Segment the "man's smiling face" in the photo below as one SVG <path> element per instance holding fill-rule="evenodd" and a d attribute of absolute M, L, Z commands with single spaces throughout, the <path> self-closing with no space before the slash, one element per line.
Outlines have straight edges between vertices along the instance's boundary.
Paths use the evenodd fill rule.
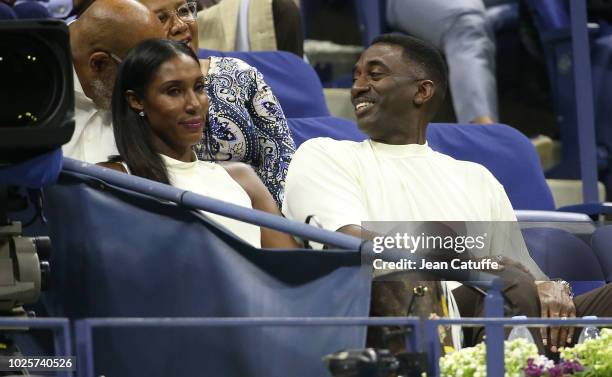
<path fill-rule="evenodd" d="M 414 108 L 413 100 L 418 89 L 417 83 L 424 78 L 421 70 L 405 56 L 402 46 L 384 43 L 376 43 L 365 50 L 354 67 L 353 82 L 351 90 L 351 100 L 355 108 L 355 112 L 359 128 L 375 140 L 384 138 L 400 126 L 403 120 L 409 117 Z"/>

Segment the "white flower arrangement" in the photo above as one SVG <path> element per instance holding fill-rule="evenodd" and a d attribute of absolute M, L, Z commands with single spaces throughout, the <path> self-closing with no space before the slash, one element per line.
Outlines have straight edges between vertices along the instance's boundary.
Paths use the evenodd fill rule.
<path fill-rule="evenodd" d="M 442 377 L 486 377 L 486 347 L 484 343 L 481 343 L 476 346 L 463 349 L 446 355 L 440 359 L 440 369 Z M 529 359 L 537 360 L 538 364 L 552 363 L 551 361 L 538 354 L 537 347 L 533 344 L 524 339 L 517 339 L 505 342 L 505 351 L 504 358 L 506 370 L 504 377 L 525 377 L 524 370 Z"/>
<path fill-rule="evenodd" d="M 524 339 L 517 339 L 510 341 L 504 341 L 505 351 L 504 355 L 505 367 L 504 377 L 562 377 L 566 376 L 583 377 L 612 377 L 612 329 L 604 328 L 598 338 L 586 340 L 583 344 L 579 344 L 571 348 L 562 348 L 560 352 L 561 362 L 556 364 L 544 356 L 538 354 L 536 345 Z M 440 359 L 440 371 L 442 377 L 486 377 L 486 346 L 484 342 L 474 347 L 466 348 L 446 355 Z"/>

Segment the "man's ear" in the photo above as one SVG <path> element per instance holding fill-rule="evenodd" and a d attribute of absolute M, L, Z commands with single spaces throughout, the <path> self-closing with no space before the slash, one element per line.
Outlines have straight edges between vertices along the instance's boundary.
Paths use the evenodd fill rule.
<path fill-rule="evenodd" d="M 98 73 L 104 71 L 109 64 L 113 64 L 110 57 L 108 53 L 100 51 L 98 51 L 91 54 L 89 58 L 88 65 L 90 69 L 94 72 Z"/>
<path fill-rule="evenodd" d="M 415 105 L 419 106 L 423 105 L 431 100 L 435 94 L 436 87 L 432 80 L 422 80 L 419 84 L 413 100 Z"/>
<path fill-rule="evenodd" d="M 127 90 L 125 94 L 125 97 L 127 101 L 130 108 L 137 112 L 140 112 L 144 110 L 144 106 L 143 102 L 136 94 L 133 90 Z"/>

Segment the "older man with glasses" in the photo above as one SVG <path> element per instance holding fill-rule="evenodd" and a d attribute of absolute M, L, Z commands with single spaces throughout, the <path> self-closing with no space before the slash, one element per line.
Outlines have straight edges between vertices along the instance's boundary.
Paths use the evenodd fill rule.
<path fill-rule="evenodd" d="M 111 123 L 110 106 L 112 91 L 120 60 L 126 55 L 129 49 L 143 40 L 151 38 L 163 38 L 164 34 L 157 17 L 139 2 L 132 0 L 97 0 L 74 22 L 70 26 L 70 41 L 74 67 L 75 107 L 75 132 L 70 142 L 63 146 L 64 155 L 92 163 L 108 160 L 109 155 L 116 155 L 117 151 Z"/>

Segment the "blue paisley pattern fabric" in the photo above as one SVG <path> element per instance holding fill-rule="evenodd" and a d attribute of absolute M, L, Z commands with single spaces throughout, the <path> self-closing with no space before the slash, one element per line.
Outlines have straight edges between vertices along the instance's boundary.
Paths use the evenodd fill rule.
<path fill-rule="evenodd" d="M 285 179 L 290 161 L 295 150 L 295 144 L 291 136 L 285 116 L 277 99 L 257 69 L 238 59 L 222 57 L 211 57 L 210 67 L 205 83 L 209 99 L 209 114 L 201 143 L 194 147 L 199 160 L 216 161 L 238 161 L 250 164 L 271 193 L 279 206 L 282 204 L 283 199 Z"/>

